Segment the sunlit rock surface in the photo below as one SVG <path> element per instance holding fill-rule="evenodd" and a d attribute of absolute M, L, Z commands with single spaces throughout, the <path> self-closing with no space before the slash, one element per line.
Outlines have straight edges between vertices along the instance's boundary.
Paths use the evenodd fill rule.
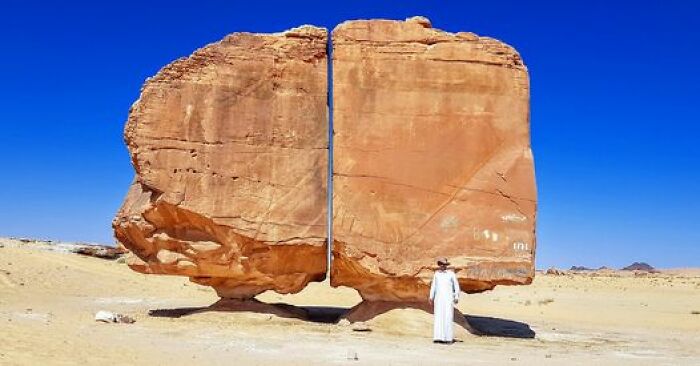
<path fill-rule="evenodd" d="M 130 267 L 140 272 L 189 276 L 192 281 L 214 287 L 222 298 L 249 298 L 268 289 L 286 293 L 300 291 L 308 282 L 323 280 L 326 270 L 326 179 L 328 146 L 326 29 L 306 26 L 275 34 L 234 33 L 166 66 L 145 82 L 139 99 L 130 111 L 125 130 L 125 138 L 137 176 L 113 224 L 116 237 L 131 253 Z"/>
<path fill-rule="evenodd" d="M 366 301 L 423 301 L 427 296 L 436 256 L 446 256 L 451 260 L 462 288 L 466 292 L 484 291 L 500 284 L 530 284 L 534 275 L 536 193 L 529 129 L 529 82 L 527 70 L 517 51 L 502 42 L 470 33 L 448 33 L 432 28 L 428 19 L 418 17 L 405 21 L 373 20 L 351 21 L 340 24 L 333 32 L 334 132 L 333 265 L 331 271 L 331 284 L 355 287 Z"/>

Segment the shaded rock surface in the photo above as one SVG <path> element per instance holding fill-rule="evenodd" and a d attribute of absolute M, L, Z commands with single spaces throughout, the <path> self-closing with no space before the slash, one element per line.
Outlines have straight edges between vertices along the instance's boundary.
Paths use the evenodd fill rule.
<path fill-rule="evenodd" d="M 529 129 L 529 81 L 527 71 L 518 53 L 511 47 L 497 40 L 468 33 L 448 33 L 432 28 L 429 20 L 417 16 L 406 21 L 372 20 L 351 21 L 340 24 L 333 32 L 334 151 L 333 248 L 332 285 L 354 287 L 366 301 L 425 301 L 437 256 L 450 258 L 463 291 L 480 292 L 498 285 L 530 284 L 534 273 L 536 193 Z"/>
<path fill-rule="evenodd" d="M 306 26 L 275 34 L 234 33 L 166 66 L 144 84 L 139 100 L 131 108 L 125 130 L 125 139 L 137 175 L 113 223 L 116 239 L 131 252 L 127 263 L 138 272 L 189 276 L 193 282 L 215 287 L 220 296 L 230 298 L 249 298 L 266 290 L 288 293 L 300 291 L 308 282 L 322 280 L 326 271 L 326 236 L 327 96 L 326 29 Z"/>

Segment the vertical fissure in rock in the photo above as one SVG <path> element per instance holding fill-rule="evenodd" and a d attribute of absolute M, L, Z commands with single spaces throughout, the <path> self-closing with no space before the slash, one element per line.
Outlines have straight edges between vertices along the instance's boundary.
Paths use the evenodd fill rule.
<path fill-rule="evenodd" d="M 332 38 L 330 34 L 327 38 L 327 49 L 326 53 L 327 61 L 327 94 L 328 116 L 328 151 L 327 174 L 327 257 L 326 275 L 329 280 L 331 273 L 333 237 L 333 149 L 333 137 L 334 133 L 333 124 L 333 60 L 332 55 L 333 49 Z"/>

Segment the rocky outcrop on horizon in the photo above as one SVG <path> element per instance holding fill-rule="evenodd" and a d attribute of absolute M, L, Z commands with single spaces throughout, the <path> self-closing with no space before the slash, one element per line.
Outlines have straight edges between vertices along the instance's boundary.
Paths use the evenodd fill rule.
<path fill-rule="evenodd" d="M 193 282 L 214 287 L 222 298 L 250 298 L 266 290 L 288 293 L 299 292 L 308 282 L 324 280 L 326 271 L 326 195 L 328 140 L 326 29 L 305 26 L 276 34 L 234 33 L 166 66 L 144 84 L 139 100 L 131 108 L 125 130 L 125 138 L 137 175 L 113 224 L 116 238 L 133 254 L 128 261 L 131 268 L 139 272 L 189 276 Z"/>
<path fill-rule="evenodd" d="M 623 268 L 620 270 L 627 271 L 634 271 L 651 272 L 655 272 L 656 270 L 655 268 L 648 264 L 644 262 L 635 262 Z"/>
<path fill-rule="evenodd" d="M 577 266 L 575 265 L 570 267 L 570 271 L 593 271 L 594 269 L 588 267 L 582 266 Z"/>
<path fill-rule="evenodd" d="M 498 285 L 530 284 L 534 275 L 536 193 L 529 123 L 529 82 L 527 70 L 518 53 L 511 47 L 497 40 L 463 32 L 453 34 L 432 28 L 427 18 L 417 17 L 406 21 L 378 20 L 348 21 L 337 26 L 332 33 L 333 50 L 334 140 L 333 257 L 331 285 L 355 287 L 365 300 L 400 301 L 425 301 L 437 256 L 447 256 L 452 263 L 464 292 L 480 292 Z"/>

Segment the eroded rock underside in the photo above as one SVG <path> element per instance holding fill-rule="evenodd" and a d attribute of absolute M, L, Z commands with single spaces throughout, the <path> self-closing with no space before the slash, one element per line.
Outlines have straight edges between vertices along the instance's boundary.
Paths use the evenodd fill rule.
<path fill-rule="evenodd" d="M 355 287 L 365 300 L 404 301 L 423 301 L 427 296 L 436 256 L 447 256 L 451 261 L 462 288 L 466 292 L 484 291 L 500 284 L 529 284 L 534 274 L 536 192 L 529 132 L 529 81 L 526 68 L 517 52 L 511 47 L 496 40 L 467 33 L 450 34 L 432 28 L 426 18 L 415 18 L 405 22 L 382 20 L 352 21 L 341 24 L 333 32 L 334 132 L 333 265 L 331 269 L 331 285 Z"/>
<path fill-rule="evenodd" d="M 299 292 L 308 282 L 325 279 L 326 268 L 326 241 L 327 101 L 326 30 L 306 26 L 277 34 L 233 34 L 165 67 L 145 83 L 140 98 L 131 109 L 125 131 L 125 137 L 137 176 L 113 224 L 116 237 L 133 255 L 128 262 L 132 269 L 145 273 L 183 275 L 198 283 L 213 286 L 223 298 L 248 298 L 269 289 L 284 293 Z"/>

